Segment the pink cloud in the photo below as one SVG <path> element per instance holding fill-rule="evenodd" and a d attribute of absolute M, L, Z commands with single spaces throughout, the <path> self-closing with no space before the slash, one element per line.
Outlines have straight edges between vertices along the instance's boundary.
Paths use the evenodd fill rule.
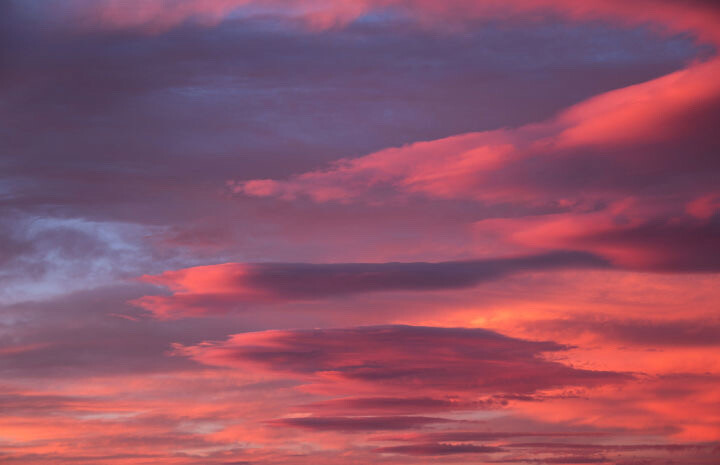
<path fill-rule="evenodd" d="M 473 329 L 397 326 L 381 326 L 328 330 L 271 331 L 237 334 L 222 342 L 209 342 L 193 346 L 177 346 L 176 353 L 209 365 L 245 369 L 261 370 L 278 375 L 298 378 L 312 391 L 349 393 L 356 389 L 358 393 L 367 392 L 405 393 L 410 385 L 418 393 L 447 395 L 451 393 L 472 397 L 484 393 L 500 394 L 527 393 L 567 386 L 589 386 L 623 382 L 631 378 L 627 374 L 577 369 L 543 359 L 540 354 L 564 351 L 568 348 L 551 342 L 533 342 L 509 338 L 490 331 Z M 436 348 L 431 352 L 423 351 L 430 346 Z"/>
<path fill-rule="evenodd" d="M 310 430 L 347 432 L 370 431 L 403 430 L 421 428 L 426 425 L 452 422 L 447 419 L 414 415 L 412 416 L 388 416 L 334 417 L 315 416 L 288 418 L 270 421 L 272 426 L 301 428 Z"/>
<path fill-rule="evenodd" d="M 231 263 L 167 271 L 159 275 L 144 276 L 140 280 L 169 288 L 172 292 L 171 296 L 154 295 L 133 299 L 133 303 L 150 311 L 157 317 L 168 319 L 226 313 L 249 303 L 312 300 L 363 293 L 398 291 L 430 291 L 468 288 L 509 275 L 530 271 L 570 269 L 603 268 L 607 263 L 590 254 L 559 251 L 536 255 L 448 262 L 311 264 L 303 263 L 269 263 L 253 264 Z"/>
<path fill-rule="evenodd" d="M 564 213 L 514 219 L 497 219 L 478 222 L 476 226 L 479 233 L 501 238 L 506 242 L 536 249 L 551 249 L 562 247 L 589 252 L 605 258 L 619 268 L 655 271 L 681 271 L 712 272 L 720 269 L 720 240 L 720 224 L 711 212 L 714 207 L 707 201 L 713 197 L 703 197 L 690 203 L 690 209 L 695 209 L 696 216 L 685 214 L 682 204 L 675 207 L 669 202 L 665 205 L 649 204 L 644 200 L 629 199 L 612 204 L 605 208 L 597 211 Z"/>
<path fill-rule="evenodd" d="M 346 24 L 366 12 L 373 5 L 369 2 L 354 0 L 341 0 L 330 2 L 307 0 L 99 0 L 71 0 L 61 4 L 51 5 L 55 10 L 64 12 L 79 25 L 86 28 L 100 27 L 110 29 L 131 29 L 153 34 L 163 33 L 189 22 L 195 22 L 207 27 L 215 26 L 235 13 L 265 13 L 269 11 L 281 17 L 298 18 L 311 28 L 320 30 Z"/>
<path fill-rule="evenodd" d="M 720 416 L 718 409 L 717 322 L 714 318 L 715 279 L 626 272 L 715 272 L 719 270 L 717 126 L 720 121 L 720 60 L 713 58 L 651 81 L 599 95 L 537 124 L 464 134 L 387 149 L 282 179 L 244 179 L 229 184 L 260 212 L 249 220 L 238 214 L 227 222 L 262 221 L 273 198 L 289 203 L 309 199 L 322 217 L 328 204 L 386 227 L 387 218 L 365 216 L 351 204 L 402 205 L 407 198 L 467 202 L 466 224 L 487 216 L 475 215 L 477 206 L 499 206 L 501 218 L 473 223 L 478 234 L 497 241 L 483 249 L 496 258 L 457 260 L 462 247 L 428 233 L 436 262 L 418 252 L 374 250 L 376 263 L 230 263 L 187 268 L 189 261 L 167 259 L 161 266 L 179 269 L 143 276 L 144 288 L 130 293 L 101 289 L 86 298 L 28 303 L 9 309 L 0 329 L 11 334 L 0 347 L 4 385 L 0 390 L 1 462 L 35 465 L 59 463 L 216 465 L 476 462 L 652 465 L 676 462 L 709 465 L 717 463 Z M 45 11 L 79 34 L 111 29 L 113 37 L 166 33 L 189 22 L 210 27 L 233 17 L 261 13 L 273 19 L 297 20 L 315 30 L 340 27 L 369 12 L 392 10 L 424 27 L 463 28 L 475 19 L 498 18 L 519 22 L 558 12 L 571 21 L 606 20 L 632 26 L 651 22 L 667 33 L 689 32 L 705 42 L 720 44 L 718 8 L 711 1 L 502 0 L 289 0 L 49 0 Z M 46 209 L 62 210 L 70 200 L 92 198 L 96 210 L 105 210 L 114 188 L 110 171 L 97 175 L 86 165 L 66 197 L 57 198 L 52 184 Z M 237 240 L 223 224 L 205 224 L 196 217 L 187 226 L 169 227 L 166 242 L 170 255 L 192 243 L 204 248 Z M 133 198 L 175 196 L 188 188 L 160 171 L 146 174 Z M 48 239 L 52 254 L 78 249 L 81 262 L 88 245 L 83 234 Z M 348 307 L 354 314 L 346 329 L 265 330 L 270 327 L 327 325 Z M 223 216 L 209 205 L 216 197 L 193 198 L 166 203 L 181 211 L 190 203 L 205 216 Z M 295 305 L 271 316 L 259 311 L 228 315 L 229 310 L 276 302 Z M 351 295 L 375 294 L 376 314 L 349 299 Z M 31 243 L 12 240 L 0 253 L 11 260 Z M 120 303 L 129 299 L 165 321 L 142 317 Z M 392 254 L 414 253 L 424 261 L 393 263 Z M 101 86 L 86 97 L 90 106 L 114 88 Z M 453 317 L 463 325 L 490 327 L 498 330 L 442 327 Z M 164 287 L 167 295 L 144 295 L 149 284 Z M 339 259 L 326 249 L 317 262 Z M 245 260 L 240 252 L 223 256 L 222 260 Z M 148 212 L 131 218 L 159 222 Z M 46 161 L 47 172 L 57 176 L 55 162 Z M 104 136 L 88 146 L 108 147 Z M 488 296 L 470 291 L 481 283 Z M 353 327 L 373 320 L 387 325 Z M 180 319 L 213 314 L 226 318 Z M 612 315 L 592 317 L 598 307 Z M 353 238 L 337 242 L 351 250 Z M 341 218 L 350 236 L 359 234 Z M 178 83 L 152 84 L 166 90 Z M 94 124 L 113 125 L 93 115 Z M 298 223 L 314 219 L 296 213 Z M 96 152 L 81 155 L 97 162 Z M 127 54 L 125 41 L 114 44 Z M 414 326 L 395 325 L 400 318 Z"/>
<path fill-rule="evenodd" d="M 96 0 L 72 0 L 71 2 L 51 4 L 53 10 L 70 11 L 72 17 L 83 19 L 87 24 L 115 28 L 139 28 L 154 31 L 164 31 L 193 19 L 212 26 L 238 10 L 266 10 L 302 18 L 311 26 L 319 29 L 344 25 L 373 10 L 392 8 L 428 24 L 436 24 L 453 20 L 465 20 L 483 17 L 532 17 L 550 10 L 564 15 L 573 20 L 603 19 L 626 23 L 656 22 L 675 32 L 692 30 L 706 39 L 715 39 L 719 36 L 714 26 L 719 12 L 712 2 L 695 1 L 691 3 L 668 0 L 640 0 L 631 4 L 618 0 L 590 0 L 581 4 L 570 0 L 514 0 L 508 1 L 492 0 L 481 2 L 470 0 L 456 0 L 440 3 L 429 0 L 182 0 Z"/>
<path fill-rule="evenodd" d="M 385 447 L 377 449 L 377 453 L 404 454 L 418 456 L 443 456 L 461 454 L 471 454 L 500 452 L 505 451 L 501 447 L 483 446 L 468 444 L 455 444 L 433 443 L 420 444 L 406 445 Z"/>
<path fill-rule="evenodd" d="M 720 68 L 720 61 L 714 60 L 644 83 L 604 94 L 570 108 L 553 120 L 518 128 L 462 135 L 385 150 L 355 159 L 340 160 L 326 169 L 296 175 L 287 180 L 261 180 L 237 181 L 230 184 L 235 193 L 261 197 L 271 196 L 289 200 L 306 197 L 318 202 L 380 201 L 387 198 L 388 188 L 400 194 L 420 194 L 433 197 L 471 199 L 488 203 L 503 203 L 575 205 L 639 192 L 637 185 L 624 184 L 623 177 L 654 183 L 658 189 L 675 182 L 678 171 L 695 178 L 696 183 L 672 189 L 678 195 L 707 194 L 715 189 L 712 179 L 703 175 L 719 169 L 707 153 L 717 146 L 713 128 L 720 119 L 720 86 L 716 78 Z M 584 190 L 578 195 L 578 176 L 589 177 Z"/>

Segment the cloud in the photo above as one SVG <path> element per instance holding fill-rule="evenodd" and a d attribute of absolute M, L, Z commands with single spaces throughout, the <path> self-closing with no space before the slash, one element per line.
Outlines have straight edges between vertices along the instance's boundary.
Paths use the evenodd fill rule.
<path fill-rule="evenodd" d="M 416 429 L 429 424 L 447 423 L 452 421 L 447 419 L 419 416 L 393 416 L 351 417 L 325 417 L 313 416 L 309 417 L 286 418 L 275 420 L 270 422 L 271 425 L 287 427 L 292 427 L 323 431 L 341 431 L 345 432 L 364 431 L 374 431 L 395 430 Z"/>
<path fill-rule="evenodd" d="M 487 408 L 496 408 L 502 404 L 500 400 L 495 401 L 491 399 L 472 402 L 465 402 L 457 400 L 427 397 L 358 397 L 334 399 L 299 406 L 298 410 L 302 411 L 331 412 L 366 412 L 374 414 L 383 413 L 406 413 L 435 412 L 465 410 L 473 410 Z"/>
<path fill-rule="evenodd" d="M 537 321 L 528 324 L 534 328 L 546 330 L 558 337 L 565 339 L 562 335 L 567 336 L 576 336 L 582 334 L 590 334 L 601 340 L 618 342 L 634 346 L 690 348 L 695 347 L 710 347 L 720 345 L 720 322 L 715 319 L 678 319 L 664 320 L 648 319 L 644 320 L 636 319 L 623 319 L 588 315 L 581 318 L 573 318 L 557 320 Z"/>
<path fill-rule="evenodd" d="M 681 451 L 691 449 L 698 449 L 714 447 L 713 445 L 701 444 L 634 444 L 628 445 L 606 444 L 586 444 L 580 443 L 555 442 L 551 443 L 513 443 L 510 447 L 530 448 L 541 449 L 567 449 L 609 451 L 625 450 L 626 451 L 651 450 L 674 451 Z"/>
<path fill-rule="evenodd" d="M 667 272 L 715 272 L 720 270 L 719 256 L 720 218 L 713 205 L 706 202 L 706 196 L 690 202 L 671 202 L 657 206 L 657 202 L 630 198 L 610 204 L 603 208 L 589 211 L 532 216 L 520 218 L 484 220 L 475 224 L 479 234 L 497 237 L 506 243 L 529 247 L 533 250 L 552 249 L 559 246 L 586 251 L 605 258 L 616 267 L 625 269 Z M 685 209 L 693 210 L 696 214 L 688 214 Z"/>
<path fill-rule="evenodd" d="M 534 431 L 455 431 L 439 432 L 413 433 L 402 435 L 392 435 L 378 436 L 376 439 L 386 441 L 454 443 L 463 442 L 494 442 L 500 440 L 511 440 L 519 438 L 536 437 L 565 438 L 565 439 L 581 437 L 602 437 L 610 435 L 606 432 L 596 431 L 586 431 L 569 430 L 565 431 L 542 432 Z"/>
<path fill-rule="evenodd" d="M 152 319 L 134 318 L 138 310 L 127 304 L 128 300 L 147 292 L 147 287 L 142 285 L 117 285 L 71 293 L 46 300 L 29 301 L 0 306 L 3 316 L 0 320 L 0 376 L 8 380 L 19 379 L 50 379 L 67 381 L 89 377 L 121 377 L 139 374 L 180 373 L 188 371 L 197 371 L 198 367 L 191 362 L 178 358 L 168 358 L 166 352 L 172 342 L 190 343 L 204 339 L 222 337 L 227 333 L 226 325 L 220 322 L 179 321 L 162 323 Z M 56 405 L 59 409 L 65 402 L 60 396 Z M 125 314 L 131 318 L 122 318 Z"/>
<path fill-rule="evenodd" d="M 362 2 L 351 0 L 321 3 L 301 0 L 130 0 L 121 2 L 113 0 L 71 0 L 67 2 L 60 2 L 53 0 L 49 7 L 53 13 L 61 15 L 72 22 L 74 26 L 89 29 L 99 27 L 115 30 L 135 30 L 151 34 L 162 33 L 189 22 L 197 23 L 208 27 L 217 25 L 229 16 L 242 13 L 260 15 L 269 13 L 294 19 L 300 19 L 313 29 L 325 29 L 345 24 L 367 11 L 368 7 Z"/>
<path fill-rule="evenodd" d="M 521 394 L 569 386 L 594 386 L 612 383 L 621 383 L 632 378 L 628 374 L 578 369 L 543 358 L 542 354 L 563 352 L 568 348 L 552 342 L 535 342 L 510 338 L 487 330 L 406 326 L 380 326 L 334 329 L 276 331 L 236 334 L 225 341 L 204 343 L 192 346 L 176 346 L 176 353 L 205 364 L 230 368 L 261 370 L 270 374 L 299 379 L 309 391 L 353 393 L 382 392 L 389 395 L 406 392 L 411 385 L 416 393 L 428 396 L 457 394 L 472 399 L 481 394 Z"/>
<path fill-rule="evenodd" d="M 312 261 L 316 260 L 373 261 L 394 250 L 396 261 L 456 258 L 468 239 L 462 235 L 468 219 L 507 214 L 504 207 L 485 209 L 469 203 L 451 202 L 402 204 L 383 207 L 280 204 L 269 199 L 231 196 L 223 188 L 229 176 L 280 179 L 342 157 L 349 157 L 415 141 L 498 127 L 512 127 L 547 118 L 569 104 L 606 90 L 639 82 L 672 71 L 700 51 L 687 36 L 659 40 L 649 29 L 629 30 L 603 25 L 555 24 L 549 20 L 511 29 L 492 23 L 462 34 L 439 34 L 403 20 L 381 19 L 315 35 L 272 19 L 234 17 L 212 29 L 184 25 L 167 34 L 146 36 L 94 27 L 86 32 L 49 30 L 33 16 L 53 12 L 46 0 L 38 9 L 19 1 L 7 18 L 7 41 L 0 111 L 10 125 L 0 136 L 8 150 L 1 183 L 3 217 L 18 209 L 32 217 L 50 217 L 65 221 L 142 224 L 144 230 L 132 240 L 161 251 L 151 262 L 185 261 L 181 266 L 222 261 Z M 436 248 L 439 233 L 448 239 L 436 258 L 423 255 Z M 137 274 L 157 271 L 145 263 Z M 440 216 L 426 215 L 429 208 Z"/>
<path fill-rule="evenodd" d="M 570 0 L 524 0 L 476 2 L 471 0 L 454 0 L 440 4 L 426 0 L 344 0 L 340 1 L 322 0 L 130 0 L 121 3 L 116 0 L 74 0 L 62 2 L 54 0 L 47 7 L 51 14 L 58 15 L 75 26 L 138 30 L 147 33 L 161 33 L 190 21 L 213 27 L 232 15 L 272 14 L 302 20 L 312 29 L 326 29 L 345 25 L 375 10 L 384 10 L 406 15 L 428 24 L 452 21 L 465 21 L 479 17 L 498 16 L 509 18 L 537 15 L 548 10 L 555 11 L 573 19 L 606 19 L 635 23 L 651 21 L 658 22 L 674 31 L 690 29 L 705 36 L 716 37 L 713 22 L 719 13 L 717 7 L 710 2 L 679 2 L 672 0 L 639 0 L 634 6 L 618 0 L 590 0 L 580 5 Z"/>
<path fill-rule="evenodd" d="M 707 194 L 715 189 L 713 177 L 720 167 L 710 154 L 718 149 L 713 129 L 720 120 L 720 86 L 714 78 L 720 69 L 720 60 L 713 60 L 644 83 L 603 94 L 570 108 L 554 119 L 518 128 L 465 134 L 381 151 L 358 158 L 339 160 L 328 168 L 296 175 L 287 180 L 260 179 L 236 182 L 232 187 L 236 192 L 257 197 L 277 197 L 288 200 L 306 197 L 318 202 L 387 201 L 387 189 L 407 195 L 468 199 L 489 203 L 546 203 L 559 198 L 571 205 L 585 202 L 614 200 L 632 195 L 654 194 L 657 189 L 671 187 L 675 195 L 689 197 Z M 583 196 L 577 196 L 581 186 Z"/>
<path fill-rule="evenodd" d="M 720 221 L 711 221 L 705 222 L 695 221 L 675 222 L 671 220 L 660 220 L 658 221 L 648 221 L 635 225 L 588 231 L 573 238 L 568 238 L 568 244 L 577 244 L 579 248 L 591 251 L 607 251 L 604 255 L 630 268 L 648 269 L 662 271 L 684 271 L 715 272 L 720 271 L 720 244 Z"/>
<path fill-rule="evenodd" d="M 566 456 L 564 457 L 556 457 L 546 458 L 538 460 L 540 463 L 557 464 L 582 464 L 605 463 L 611 462 L 611 459 L 604 456 Z"/>
<path fill-rule="evenodd" d="M 719 62 L 706 44 L 719 44 L 717 2 L 698 0 L 480 0 L 12 0 L 0 3 L 1 113 L 7 122 L 0 133 L 4 153 L 0 183 L 0 288 L 21 276 L 34 301 L 3 305 L 0 320 L 0 428 L 3 441 L 0 461 L 26 465 L 171 463 L 179 465 L 488 462 L 522 463 L 717 464 L 717 443 L 695 448 L 696 441 L 718 439 L 715 277 L 676 273 L 717 271 Z M 140 274 L 148 283 L 103 287 L 109 282 Z M 492 325 L 497 331 L 429 326 Z M 134 301 L 160 318 L 148 318 L 126 302 Z M 352 326 L 401 322 L 426 326 Z"/>
<path fill-rule="evenodd" d="M 469 444 L 454 444 L 432 443 L 418 444 L 399 446 L 392 446 L 375 449 L 379 453 L 402 454 L 418 456 L 441 456 L 461 454 L 467 454 L 488 453 L 501 452 L 505 449 L 499 447 L 487 446 L 481 446 Z"/>
<path fill-rule="evenodd" d="M 469 133 L 382 150 L 357 158 L 342 158 L 325 168 L 294 175 L 286 179 L 254 179 L 234 181 L 230 186 L 236 193 L 252 197 L 272 197 L 295 202 L 308 200 L 319 203 L 386 203 L 414 197 L 472 200 L 484 205 L 558 206 L 565 209 L 570 231 L 558 227 L 556 243 L 601 255 L 622 268 L 672 272 L 716 272 L 720 267 L 716 245 L 720 236 L 717 219 L 713 214 L 719 164 L 713 155 L 719 148 L 714 129 L 720 121 L 720 85 L 715 77 L 720 69 L 720 59 L 692 62 L 688 67 L 653 80 L 607 92 L 570 107 L 556 117 L 518 127 Z M 711 42 L 719 43 L 708 22 L 719 13 L 705 4 L 656 3 L 662 12 L 648 13 L 645 19 L 657 19 L 670 28 L 686 27 Z M 627 9 L 613 2 L 574 8 L 565 2 L 518 2 L 517 8 L 556 7 L 578 17 L 606 15 L 613 10 L 620 18 L 637 20 L 641 10 Z M 625 223 L 617 223 L 609 206 L 632 199 L 639 204 L 657 203 L 659 197 L 665 198 L 667 206 L 652 213 L 625 211 Z M 676 204 L 687 204 L 690 215 L 677 214 Z M 600 216 L 586 213 L 600 211 L 606 218 L 593 225 L 589 220 Z M 518 233 L 529 235 L 518 226 Z"/>
<path fill-rule="evenodd" d="M 165 272 L 159 275 L 143 276 L 142 281 L 167 287 L 174 293 L 170 296 L 145 296 L 133 302 L 151 311 L 159 318 L 173 318 L 225 312 L 244 303 L 278 300 L 304 300 L 371 292 L 402 291 L 423 291 L 466 288 L 516 273 L 563 269 L 602 268 L 606 266 L 603 260 L 589 254 L 559 251 L 540 255 L 505 258 L 432 263 L 397 263 L 291 264 L 273 263 L 249 264 L 231 263 L 197 267 Z"/>
<path fill-rule="evenodd" d="M 378 448 L 375 452 L 421 456 L 441 456 L 446 455 L 506 452 L 510 451 L 517 452 L 503 457 L 513 459 L 507 460 L 496 456 L 491 462 L 504 463 L 508 462 L 521 463 L 576 464 L 614 462 L 609 456 L 626 456 L 641 452 L 652 453 L 657 461 L 682 452 L 695 454 L 702 459 L 697 463 L 706 463 L 707 453 L 717 446 L 705 443 L 687 444 L 636 444 L 626 445 L 599 443 L 581 443 L 571 442 L 574 435 L 570 432 L 567 436 L 557 435 L 557 442 L 547 443 L 526 443 L 513 441 L 518 437 L 522 437 L 522 433 L 514 434 L 472 433 L 425 433 L 416 436 L 457 438 L 447 440 L 452 442 L 427 442 Z M 475 443 L 482 440 L 491 441 L 496 445 L 490 446 Z M 527 436 L 541 436 L 543 433 L 531 434 Z"/>

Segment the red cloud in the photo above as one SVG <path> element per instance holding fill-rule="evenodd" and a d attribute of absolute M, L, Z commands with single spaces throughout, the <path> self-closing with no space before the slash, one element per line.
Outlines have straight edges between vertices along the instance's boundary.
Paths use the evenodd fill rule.
<path fill-rule="evenodd" d="M 712 210 L 713 206 L 701 198 L 702 203 L 692 201 L 690 209 L 694 208 L 699 217 L 689 215 L 681 211 L 682 204 L 675 208 L 671 202 L 665 205 L 655 206 L 636 201 L 617 202 L 599 211 L 566 213 L 514 219 L 501 219 L 482 221 L 476 224 L 479 232 L 500 237 L 507 242 L 535 248 L 553 249 L 559 247 L 585 251 L 606 258 L 618 268 L 673 272 L 712 272 L 720 270 L 720 222 Z"/>
<path fill-rule="evenodd" d="M 324 431 L 339 431 L 346 432 L 369 431 L 400 430 L 419 428 L 429 424 L 446 423 L 451 421 L 446 419 L 420 416 L 415 415 L 413 416 L 384 416 L 362 417 L 320 417 L 316 416 L 310 417 L 287 418 L 271 421 L 270 424 L 277 426 L 302 428 L 306 429 Z"/>
<path fill-rule="evenodd" d="M 233 191 L 253 196 L 274 196 L 289 200 L 304 196 L 319 202 L 335 201 L 348 202 L 366 197 L 377 203 L 381 192 L 390 187 L 401 193 L 447 198 L 467 198 L 490 203 L 547 203 L 560 200 L 570 205 L 607 198 L 612 200 L 629 195 L 642 195 L 642 190 L 652 186 L 657 189 L 672 187 L 673 194 L 681 196 L 706 195 L 716 189 L 715 181 L 720 165 L 711 155 L 719 149 L 715 129 L 720 121 L 720 60 L 713 60 L 655 80 L 602 95 L 571 108 L 553 120 L 520 128 L 462 135 L 385 150 L 359 158 L 339 161 L 329 168 L 298 175 L 286 180 L 252 180 L 232 183 Z M 692 183 L 682 182 L 686 178 L 694 179 Z"/>
<path fill-rule="evenodd" d="M 598 340 L 618 342 L 630 345 L 655 348 L 666 347 L 687 348 L 720 346 L 720 319 L 674 319 L 665 321 L 659 320 L 621 319 L 583 315 L 575 318 L 539 321 L 533 321 L 531 324 L 534 329 L 543 329 L 554 335 L 570 337 L 586 334 L 590 334 Z"/>
<path fill-rule="evenodd" d="M 154 32 L 162 32 L 191 20 L 213 25 L 237 12 L 248 14 L 267 11 L 302 19 L 311 27 L 319 29 L 344 25 L 371 11 L 379 9 L 391 9 L 429 24 L 454 20 L 459 21 L 491 16 L 516 16 L 525 17 L 551 10 L 573 19 L 604 19 L 627 23 L 656 22 L 675 32 L 691 30 L 706 38 L 718 38 L 716 24 L 719 12 L 716 3 L 702 1 L 680 2 L 672 0 L 640 0 L 630 3 L 619 0 L 588 0 L 581 3 L 570 0 L 487 0 L 480 2 L 473 0 L 451 0 L 444 2 L 429 0 L 60 0 L 56 0 L 47 6 L 51 12 L 68 14 L 75 23 L 117 29 L 138 29 Z"/>
<path fill-rule="evenodd" d="M 481 453 L 502 452 L 503 448 L 488 446 L 481 446 L 469 444 L 455 444 L 433 443 L 419 444 L 385 447 L 377 449 L 377 452 L 383 453 L 402 454 L 421 456 L 441 456 L 461 454 L 474 454 Z"/>
<path fill-rule="evenodd" d="M 230 184 L 235 192 L 254 197 L 274 197 L 289 200 L 305 197 L 317 202 L 388 202 L 388 189 L 399 196 L 418 195 L 447 199 L 468 199 L 485 204 L 535 206 L 565 210 L 567 214 L 529 220 L 506 220 L 504 230 L 523 245 L 583 250 L 602 256 L 620 268 L 659 271 L 717 271 L 720 267 L 720 232 L 717 219 L 717 181 L 720 171 L 717 154 L 720 149 L 716 129 L 720 123 L 720 59 L 713 58 L 651 81 L 602 94 L 569 108 L 553 119 L 517 128 L 466 134 L 379 151 L 359 158 L 340 160 L 327 168 L 296 175 L 284 180 L 262 179 L 237 181 Z M 652 2 L 653 9 L 645 2 L 570 2 L 549 0 L 508 2 L 505 8 L 525 12 L 541 8 L 556 8 L 574 18 L 604 17 L 627 21 L 657 21 L 673 31 L 689 30 L 708 42 L 720 44 L 717 26 L 719 10 L 707 2 Z M 443 16 L 461 11 L 468 16 L 502 10 L 493 1 L 478 7 L 469 2 L 452 2 L 456 9 L 419 2 L 420 10 Z M 650 213 L 641 208 L 622 212 L 622 220 L 613 206 L 631 197 L 640 205 L 655 203 Z M 677 205 L 684 205 L 685 211 L 679 213 Z"/>
<path fill-rule="evenodd" d="M 562 352 L 568 348 L 552 342 L 534 342 L 510 338 L 487 330 L 473 329 L 397 326 L 382 326 L 323 330 L 271 331 L 237 334 L 222 342 L 209 342 L 193 346 L 177 346 L 176 353 L 206 364 L 241 369 L 253 369 L 302 380 L 309 390 L 328 392 L 364 392 L 405 393 L 410 388 L 418 394 L 441 395 L 457 394 L 473 400 L 480 394 L 519 394 L 569 386 L 592 386 L 627 381 L 630 375 L 610 372 L 582 370 L 544 359 L 541 354 Z"/>
<path fill-rule="evenodd" d="M 244 303 L 278 300 L 301 300 L 370 292 L 413 290 L 419 291 L 466 288 L 512 274 L 527 271 L 562 269 L 601 268 L 607 266 L 604 261 L 590 254 L 561 251 L 538 255 L 496 259 L 430 263 L 404 263 L 286 264 L 278 263 L 248 264 L 232 263 L 204 266 L 165 272 L 159 275 L 142 277 L 143 281 L 168 287 L 174 292 L 172 296 L 147 296 L 133 302 L 151 311 L 160 318 L 172 318 L 222 313 Z"/>

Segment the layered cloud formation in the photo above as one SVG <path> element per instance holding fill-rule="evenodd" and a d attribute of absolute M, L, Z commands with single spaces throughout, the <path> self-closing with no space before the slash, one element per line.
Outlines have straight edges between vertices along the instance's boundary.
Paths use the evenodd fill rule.
<path fill-rule="evenodd" d="M 33 465 L 91 463 L 100 465 L 477 464 L 716 465 L 720 456 L 720 324 L 717 311 L 720 300 L 720 78 L 720 7 L 711 0 L 12 0 L 0 3 L 0 147 L 0 380 L 0 462 Z"/>
<path fill-rule="evenodd" d="M 307 389 L 338 390 L 344 393 L 352 392 L 351 383 L 359 383 L 360 392 L 367 390 L 366 384 L 377 385 L 379 392 L 394 393 L 401 397 L 411 385 L 416 393 L 433 393 L 451 397 L 463 394 L 526 394 L 546 389 L 577 385 L 590 385 L 627 380 L 628 376 L 622 374 L 574 369 L 555 362 L 545 361 L 539 355 L 544 352 L 555 352 L 568 349 L 555 343 L 521 341 L 480 329 L 392 326 L 344 329 L 285 332 L 277 331 L 234 335 L 226 343 L 177 348 L 180 353 L 211 365 L 237 366 L 256 365 L 266 370 L 310 378 L 312 384 Z M 432 353 L 422 350 L 429 345 L 435 348 Z"/>

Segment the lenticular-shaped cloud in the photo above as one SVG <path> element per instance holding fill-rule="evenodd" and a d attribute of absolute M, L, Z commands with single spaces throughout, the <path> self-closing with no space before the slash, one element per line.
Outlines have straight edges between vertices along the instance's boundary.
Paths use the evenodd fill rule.
<path fill-rule="evenodd" d="M 342 160 L 327 168 L 294 176 L 287 180 L 252 180 L 235 182 L 231 185 L 235 192 L 258 197 L 272 196 L 290 200 L 305 196 L 318 202 L 371 200 L 379 201 L 373 190 L 390 188 L 398 192 L 445 198 L 467 198 L 489 203 L 512 202 L 528 203 L 545 202 L 558 197 L 574 202 L 590 199 L 616 198 L 631 195 L 641 195 L 642 191 L 672 186 L 676 195 L 690 196 L 710 193 L 716 188 L 711 173 L 717 173 L 720 167 L 712 155 L 719 148 L 714 130 L 720 120 L 720 86 L 716 78 L 720 68 L 720 61 L 715 59 L 649 82 L 607 93 L 575 106 L 553 120 L 520 128 L 467 134 L 385 150 L 359 158 Z M 692 176 L 694 183 L 682 182 Z"/>
<path fill-rule="evenodd" d="M 401 326 L 380 326 L 334 329 L 276 331 L 236 334 L 225 341 L 204 343 L 193 346 L 177 346 L 176 353 L 209 365 L 240 369 L 262 370 L 266 373 L 300 379 L 309 389 L 322 392 L 361 392 L 371 389 L 390 394 L 405 392 L 411 387 L 415 393 L 472 396 L 484 394 L 520 394 L 570 386 L 594 386 L 630 380 L 629 374 L 580 369 L 545 359 L 542 354 L 563 352 L 569 348 L 552 342 L 536 342 L 510 338 L 488 330 L 472 329 Z"/>
<path fill-rule="evenodd" d="M 144 281 L 169 288 L 173 294 L 169 296 L 145 296 L 133 302 L 149 310 L 161 318 L 171 318 L 225 313 L 239 305 L 255 302 L 309 300 L 362 293 L 390 291 L 428 291 L 466 288 L 516 273 L 546 270 L 601 268 L 608 266 L 604 260 L 593 255 L 580 252 L 560 252 L 505 258 L 432 263 L 356 263 L 318 264 L 296 263 L 292 264 L 272 263 L 249 264 L 235 263 L 212 265 L 169 271 L 158 275 L 142 277 Z"/>

